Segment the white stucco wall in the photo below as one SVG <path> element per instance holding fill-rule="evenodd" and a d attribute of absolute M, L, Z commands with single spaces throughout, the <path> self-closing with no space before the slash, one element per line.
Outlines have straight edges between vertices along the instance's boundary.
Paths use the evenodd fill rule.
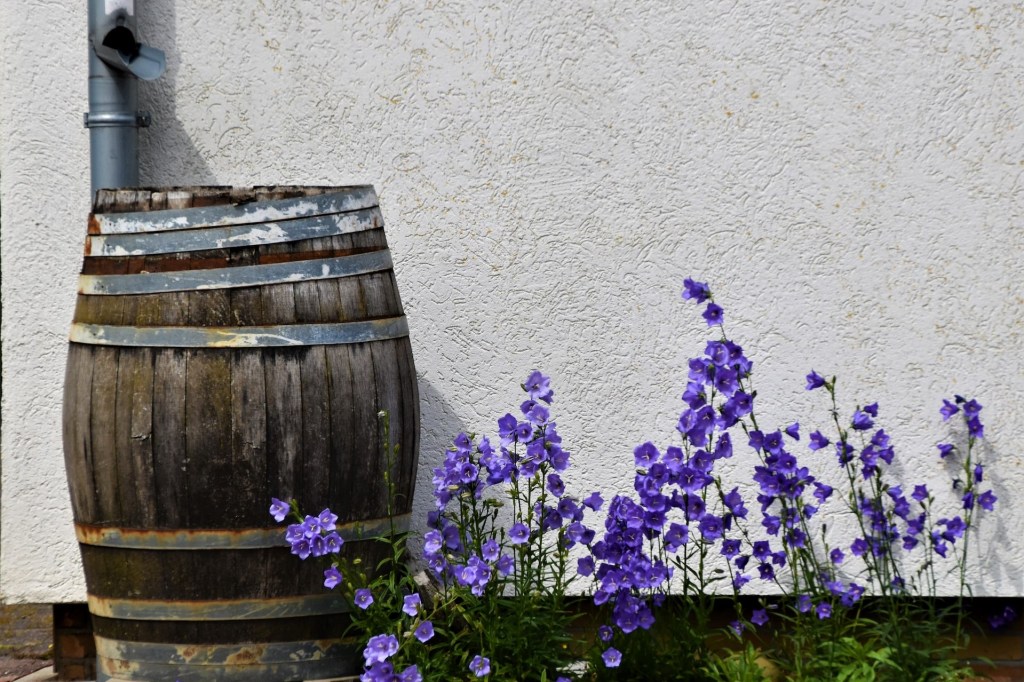
<path fill-rule="evenodd" d="M 168 52 L 168 74 L 140 91 L 155 126 L 142 134 L 142 174 L 145 184 L 374 183 L 378 189 L 412 335 L 423 400 L 423 446 L 417 508 L 429 506 L 429 470 L 457 430 L 493 431 L 493 420 L 518 403 L 517 383 L 535 366 L 553 375 L 560 428 L 577 460 L 573 482 L 580 490 L 630 488 L 632 447 L 649 438 L 666 445 L 672 438 L 688 356 L 702 351 L 705 334 L 698 310 L 678 299 L 685 275 L 709 280 L 726 312 L 730 332 L 755 361 L 762 424 L 825 424 L 826 406 L 801 390 L 809 368 L 840 375 L 844 411 L 859 401 L 878 400 L 903 470 L 941 490 L 950 486 L 932 445 L 947 434 L 937 415 L 940 398 L 954 392 L 975 395 L 985 405 L 986 455 L 1001 509 L 986 527 L 972 573 L 976 594 L 1024 595 L 1024 508 L 1016 497 L 1024 486 L 1019 429 L 1024 427 L 1024 128 L 1024 7 L 1020 3 L 709 0 L 692 4 L 666 0 L 513 3 L 299 0 L 206 3 L 137 0 L 146 40 Z M 2 197 L 3 339 L 2 488 L 0 492 L 0 596 L 9 601 L 82 600 L 85 592 L 73 535 L 61 454 L 60 407 L 65 347 L 88 205 L 87 135 L 80 122 L 86 103 L 85 3 L 0 0 L 0 193 Z M 831 470 L 832 455 L 821 455 L 822 471 Z"/>

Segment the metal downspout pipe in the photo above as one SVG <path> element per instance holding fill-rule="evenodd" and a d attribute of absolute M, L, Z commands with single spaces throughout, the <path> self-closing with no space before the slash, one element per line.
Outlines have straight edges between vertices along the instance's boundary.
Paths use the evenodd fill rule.
<path fill-rule="evenodd" d="M 90 133 L 90 163 L 91 193 L 94 201 L 98 189 L 138 186 L 138 128 L 149 126 L 150 113 L 138 111 L 138 79 L 151 80 L 159 77 L 165 71 L 165 57 L 162 51 L 141 44 L 137 39 L 135 0 L 88 0 L 89 56 L 89 110 L 84 117 L 84 122 Z"/>

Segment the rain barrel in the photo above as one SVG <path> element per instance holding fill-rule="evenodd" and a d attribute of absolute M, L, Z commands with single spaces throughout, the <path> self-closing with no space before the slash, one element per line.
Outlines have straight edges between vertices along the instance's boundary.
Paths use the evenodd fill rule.
<path fill-rule="evenodd" d="M 294 498 L 311 514 L 329 506 L 338 515 L 348 554 L 375 562 L 388 548 L 372 539 L 388 528 L 386 469 L 396 486 L 394 515 L 399 525 L 409 518 L 418 452 L 419 406 L 412 352 L 375 190 L 368 186 L 345 187 L 201 187 L 99 191 L 89 222 L 65 378 L 63 433 L 66 468 L 96 638 L 99 680 L 306 680 L 338 677 L 362 670 L 357 643 L 344 637 L 346 607 L 338 595 L 322 588 L 324 564 L 291 556 L 280 527 L 267 514 L 271 497 Z M 378 413 L 387 410 L 397 457 L 388 456 Z"/>

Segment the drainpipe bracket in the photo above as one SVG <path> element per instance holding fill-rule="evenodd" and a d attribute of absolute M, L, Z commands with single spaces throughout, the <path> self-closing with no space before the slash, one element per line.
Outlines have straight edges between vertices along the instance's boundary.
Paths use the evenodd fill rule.
<path fill-rule="evenodd" d="M 134 113 L 126 112 L 104 113 L 98 113 L 92 114 L 86 111 L 83 115 L 83 119 L 84 127 L 88 128 L 99 127 L 141 127 L 145 128 L 151 126 L 152 118 L 150 112 L 146 111 L 139 111 Z"/>

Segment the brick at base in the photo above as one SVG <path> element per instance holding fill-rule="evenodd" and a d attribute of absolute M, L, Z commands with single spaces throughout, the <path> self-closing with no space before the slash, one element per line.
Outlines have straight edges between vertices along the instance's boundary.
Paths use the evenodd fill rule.
<path fill-rule="evenodd" d="M 91 617 L 86 604 L 82 603 L 53 604 L 53 643 L 54 672 L 59 680 L 90 680 L 96 678 L 96 652 L 92 629 Z"/>

